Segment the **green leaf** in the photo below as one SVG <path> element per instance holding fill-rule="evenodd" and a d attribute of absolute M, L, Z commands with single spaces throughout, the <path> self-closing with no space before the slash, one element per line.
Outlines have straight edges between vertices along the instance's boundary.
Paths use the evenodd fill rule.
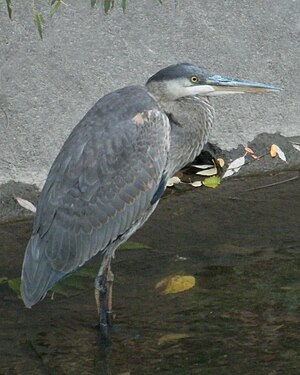
<path fill-rule="evenodd" d="M 0 277 L 0 284 L 3 284 L 8 282 L 8 278 L 6 277 Z"/>
<path fill-rule="evenodd" d="M 68 297 L 72 295 L 80 290 L 88 289 L 86 288 L 88 287 L 86 284 L 83 280 L 83 279 L 79 277 L 75 274 L 66 278 L 59 282 L 53 287 L 51 289 L 52 292 Z"/>
<path fill-rule="evenodd" d="M 104 0 L 104 12 L 107 14 L 111 8 L 112 4 L 111 5 L 111 0 Z"/>
<path fill-rule="evenodd" d="M 150 247 L 141 243 L 129 241 L 125 242 L 127 243 L 122 244 L 119 248 L 120 249 L 132 250 L 137 249 L 150 249 Z"/>
<path fill-rule="evenodd" d="M 91 0 L 91 7 L 94 8 L 96 4 L 97 0 Z"/>
<path fill-rule="evenodd" d="M 8 280 L 8 284 L 10 288 L 16 295 L 20 296 L 20 291 L 21 279 L 19 278 L 14 278 L 16 279 L 12 279 Z"/>
<path fill-rule="evenodd" d="M 124 14 L 126 9 L 127 3 L 126 5 L 126 0 L 121 0 L 121 5 L 123 12 Z"/>
<path fill-rule="evenodd" d="M 62 3 L 62 1 L 60 0 L 55 0 L 53 1 L 52 1 L 51 5 L 50 16 L 52 17 L 58 10 Z"/>
<path fill-rule="evenodd" d="M 12 19 L 12 1 L 10 0 L 6 0 L 7 9 L 9 18 Z"/>
<path fill-rule="evenodd" d="M 44 20 L 42 14 L 37 11 L 35 7 L 33 7 L 33 12 L 34 22 L 38 32 L 41 39 L 43 39 L 42 30 L 42 25 L 44 22 Z"/>
<path fill-rule="evenodd" d="M 203 180 L 202 184 L 207 187 L 211 188 L 215 188 L 219 185 L 221 181 L 220 177 L 216 176 L 211 176 L 213 177 L 209 177 Z"/>
<path fill-rule="evenodd" d="M 77 271 L 76 271 L 75 275 L 80 277 L 84 277 L 95 278 L 98 272 L 98 268 L 82 267 L 84 268 L 81 268 Z"/>

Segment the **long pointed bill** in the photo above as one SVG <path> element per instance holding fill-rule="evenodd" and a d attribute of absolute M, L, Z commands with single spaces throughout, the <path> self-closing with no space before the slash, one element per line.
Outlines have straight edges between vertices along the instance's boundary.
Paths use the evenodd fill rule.
<path fill-rule="evenodd" d="M 241 80 L 228 78 L 215 75 L 216 76 L 209 77 L 206 81 L 206 85 L 211 87 L 212 91 L 206 94 L 212 96 L 225 94 L 244 93 L 249 92 L 253 93 L 262 92 L 277 92 L 281 90 L 280 88 L 273 86 L 255 82 Z"/>

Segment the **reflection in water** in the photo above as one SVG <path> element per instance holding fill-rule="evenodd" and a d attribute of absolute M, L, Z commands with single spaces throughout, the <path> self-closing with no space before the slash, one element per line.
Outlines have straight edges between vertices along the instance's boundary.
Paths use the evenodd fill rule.
<path fill-rule="evenodd" d="M 108 348 L 99 345 L 98 331 L 94 326 L 97 318 L 93 295 L 93 277 L 72 279 L 72 288 L 65 290 L 65 295 L 57 293 L 48 297 L 31 310 L 25 309 L 5 280 L 19 276 L 24 249 L 31 230 L 31 220 L 0 225 L 0 296 L 2 302 L 0 306 L 1 323 L 0 338 L 1 374 L 69 374 L 125 375 L 170 374 L 181 375 L 206 374 L 296 374 L 300 363 L 299 350 L 299 262 L 300 237 L 299 228 L 300 192 L 298 179 L 284 186 L 279 185 L 267 191 L 261 190 L 244 193 L 235 193 L 267 183 L 258 179 L 228 182 L 216 190 L 203 190 L 168 198 L 161 203 L 157 213 L 145 227 L 135 235 L 134 241 L 150 245 L 150 249 L 120 250 L 113 266 L 115 274 L 114 303 L 116 318 L 112 333 L 112 345 Z M 179 294 L 160 295 L 154 286 L 163 278 L 174 274 L 195 276 L 196 284 L 192 289 Z M 87 268 L 96 269 L 99 263 L 96 258 Z"/>

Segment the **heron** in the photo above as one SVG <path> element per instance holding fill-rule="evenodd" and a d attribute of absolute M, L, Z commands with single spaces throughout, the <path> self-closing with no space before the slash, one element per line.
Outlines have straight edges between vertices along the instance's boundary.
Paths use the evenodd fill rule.
<path fill-rule="evenodd" d="M 279 88 L 269 85 L 210 74 L 205 68 L 188 63 L 178 63 L 164 68 L 149 78 L 144 86 L 128 86 L 105 95 L 91 108 L 72 131 L 62 147 L 51 168 L 41 193 L 33 225 L 33 231 L 25 252 L 21 280 L 21 295 L 25 305 L 29 308 L 45 297 L 46 293 L 60 280 L 78 269 L 98 253 L 102 254 L 101 266 L 95 280 L 95 291 L 101 336 L 108 337 L 111 320 L 113 275 L 110 265 L 116 249 L 146 222 L 155 209 L 165 190 L 168 179 L 198 156 L 208 139 L 214 120 L 214 111 L 210 97 L 222 94 L 232 94 L 250 92 L 277 92 Z"/>

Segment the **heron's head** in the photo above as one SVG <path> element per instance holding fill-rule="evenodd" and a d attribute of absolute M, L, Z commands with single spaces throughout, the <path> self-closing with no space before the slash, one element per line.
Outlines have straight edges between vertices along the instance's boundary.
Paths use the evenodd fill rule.
<path fill-rule="evenodd" d="M 229 94 L 251 92 L 275 92 L 280 90 L 279 88 L 265 84 L 230 78 L 217 75 L 211 75 L 206 69 L 187 63 L 181 63 L 166 67 L 155 74 L 147 81 L 146 86 L 149 92 L 158 99 L 165 100 L 174 100 L 188 96 L 213 96 L 223 94 Z"/>

